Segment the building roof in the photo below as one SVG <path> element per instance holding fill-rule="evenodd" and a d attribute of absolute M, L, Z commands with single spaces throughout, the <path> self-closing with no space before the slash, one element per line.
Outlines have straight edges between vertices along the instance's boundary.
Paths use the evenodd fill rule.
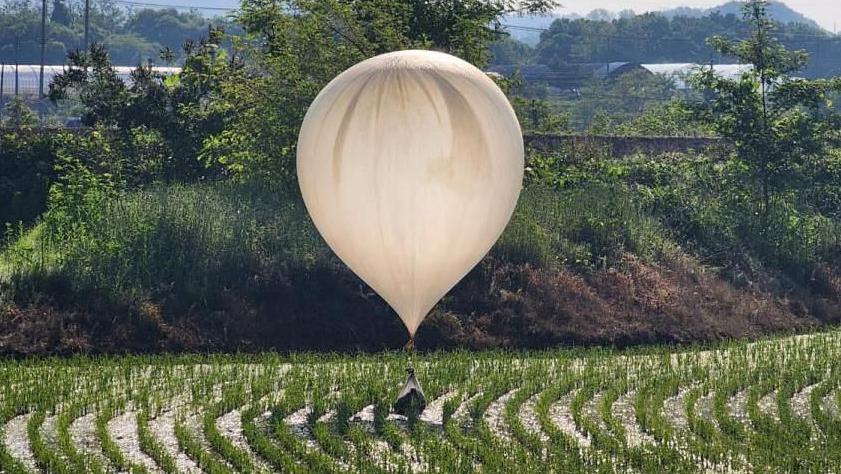
<path fill-rule="evenodd" d="M 750 64 L 716 64 L 711 66 L 716 75 L 726 79 L 737 79 L 746 73 L 753 70 L 753 66 Z"/>
<path fill-rule="evenodd" d="M 618 76 L 629 72 L 642 70 L 671 79 L 678 90 L 687 90 L 691 88 L 688 79 L 693 74 L 708 66 L 695 63 L 654 63 L 642 64 L 630 62 L 611 62 L 609 63 L 589 63 L 569 64 L 566 69 L 557 71 L 552 69 L 545 65 L 495 65 L 488 68 L 487 72 L 509 76 L 519 71 L 525 81 L 530 82 L 541 82 L 563 88 L 576 87 L 594 77 L 606 78 Z M 752 69 L 752 65 L 740 64 L 717 64 L 712 66 L 716 74 L 728 79 L 736 79 Z"/>
<path fill-rule="evenodd" d="M 641 68 L 645 69 L 653 74 L 663 76 L 671 79 L 678 90 L 684 90 L 689 89 L 688 79 L 691 74 L 696 73 L 699 69 L 699 65 L 695 63 L 662 63 L 658 64 L 640 64 Z"/>
<path fill-rule="evenodd" d="M 654 74 L 664 76 L 673 80 L 676 88 L 679 90 L 685 90 L 691 88 L 688 82 L 689 76 L 709 67 L 707 66 L 695 63 L 661 63 L 659 64 L 641 64 L 640 67 Z M 746 64 L 716 64 L 711 66 L 716 75 L 726 79 L 737 79 L 747 72 L 752 71 L 752 65 Z"/>
<path fill-rule="evenodd" d="M 594 64 L 594 75 L 598 77 L 612 77 L 626 73 L 639 68 L 639 64 L 628 62 L 608 62 L 610 63 Z"/>

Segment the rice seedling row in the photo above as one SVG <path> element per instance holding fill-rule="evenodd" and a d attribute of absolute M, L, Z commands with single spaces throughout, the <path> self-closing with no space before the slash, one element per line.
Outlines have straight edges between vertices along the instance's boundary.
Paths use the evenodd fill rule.
<path fill-rule="evenodd" d="M 108 357 L 6 361 L 1 363 L 0 424 L 0 469 L 3 473 L 66 472 L 198 473 L 333 472 L 659 472 L 748 471 L 765 472 L 838 472 L 841 458 L 841 330 L 804 337 L 792 337 L 703 349 L 652 348 L 621 352 L 602 349 L 525 352 L 436 353 L 410 356 L 400 353 L 349 356 L 305 354 L 279 355 Z M 410 363 L 424 386 L 429 402 L 425 411 L 406 417 L 392 412 L 390 408 Z"/>

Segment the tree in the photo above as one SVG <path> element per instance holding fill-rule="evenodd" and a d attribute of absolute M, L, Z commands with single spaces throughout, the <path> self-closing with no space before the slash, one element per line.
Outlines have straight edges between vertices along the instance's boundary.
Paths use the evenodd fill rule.
<path fill-rule="evenodd" d="M 174 51 L 179 49 L 186 38 L 200 38 L 207 30 L 208 19 L 196 12 L 187 12 L 181 13 L 174 9 L 163 9 L 159 10 L 141 9 L 131 14 L 125 24 L 125 29 L 127 33 L 136 35 L 155 45 L 156 50 L 168 47 Z"/>
<path fill-rule="evenodd" d="M 752 189 L 758 189 L 757 212 L 761 217 L 761 227 L 767 226 L 769 213 L 777 195 L 808 184 L 814 171 L 825 156 L 828 146 L 839 143 L 839 129 L 841 117 L 831 104 L 831 96 L 841 90 L 841 78 L 812 80 L 789 77 L 807 63 L 807 54 L 802 51 L 789 51 L 774 37 L 775 23 L 769 19 L 766 0 L 750 0 L 744 7 L 744 21 L 751 26 L 751 33 L 747 39 L 736 41 L 714 36 L 709 41 L 710 45 L 721 54 L 752 65 L 752 70 L 736 80 L 720 77 L 711 70 L 703 71 L 694 81 L 708 91 L 711 99 L 697 107 L 721 135 L 731 140 L 735 147 L 733 169 L 744 169 Z"/>
<path fill-rule="evenodd" d="M 587 20 L 598 21 L 612 21 L 615 17 L 613 13 L 603 8 L 598 8 L 600 9 L 595 9 L 589 12 L 586 16 Z"/>
<path fill-rule="evenodd" d="M 53 7 L 52 12 L 50 18 L 51 23 L 62 24 L 60 25 L 68 26 L 71 24 L 72 20 L 70 9 L 65 4 L 62 0 L 53 0 Z"/>
<path fill-rule="evenodd" d="M 111 60 L 114 65 L 136 65 L 152 61 L 157 57 L 160 50 L 160 45 L 149 41 L 141 36 L 131 33 L 127 34 L 113 34 L 103 38 L 102 43 L 108 45 Z"/>
<path fill-rule="evenodd" d="M 219 133 L 207 139 L 201 155 L 205 162 L 221 164 L 232 173 L 266 175 L 278 179 L 294 180 L 294 159 L 298 130 L 308 106 L 321 88 L 342 71 L 364 59 L 389 51 L 412 48 L 436 49 L 454 54 L 482 67 L 490 58 L 488 45 L 502 35 L 500 20 L 503 13 L 515 11 L 543 11 L 556 5 L 552 0 L 511 1 L 507 0 L 398 0 L 244 0 L 237 21 L 245 30 L 247 39 L 235 43 L 247 58 L 248 66 L 237 76 L 225 81 L 220 99 L 214 105 L 224 115 L 224 125 Z"/>
<path fill-rule="evenodd" d="M 531 59 L 533 52 L 532 48 L 526 44 L 507 36 L 497 40 L 490 44 L 491 64 L 512 65 L 510 64 L 520 65 L 527 64 Z"/>
<path fill-rule="evenodd" d="M 623 9 L 617 14 L 618 18 L 623 19 L 630 19 L 636 16 L 636 13 L 631 9 Z"/>
<path fill-rule="evenodd" d="M 140 65 L 131 73 L 131 80 L 127 83 L 118 78 L 105 47 L 95 42 L 87 52 L 75 51 L 68 55 L 69 69 L 56 76 L 50 86 L 49 96 L 54 102 L 77 93 L 84 108 L 81 119 L 84 125 L 111 130 L 118 134 L 122 142 L 130 145 L 137 142 L 138 132 L 148 138 L 161 140 L 173 158 L 156 167 L 160 172 L 154 178 L 170 180 L 193 180 L 216 174 L 217 167 L 206 168 L 197 158 L 205 139 L 220 131 L 225 107 L 216 105 L 215 97 L 221 93 L 222 83 L 229 80 L 227 76 L 240 77 L 238 70 L 243 66 L 237 55 L 230 54 L 220 47 L 225 35 L 221 29 L 211 27 L 206 38 L 199 41 L 189 41 L 183 46 L 185 61 L 180 74 L 169 77 L 155 71 L 149 63 Z M 133 167 L 149 168 L 138 162 Z M 155 150 L 155 157 L 162 153 Z"/>
<path fill-rule="evenodd" d="M 751 26 L 734 13 L 725 15 L 715 12 L 699 17 L 676 16 L 668 17 L 658 13 L 647 13 L 631 16 L 629 12 L 614 19 L 594 20 L 565 18 L 554 21 L 547 30 L 541 34 L 541 42 L 535 46 L 536 62 L 565 71 L 575 63 L 604 63 L 610 61 L 624 61 L 642 63 L 675 62 L 709 63 L 711 59 L 720 62 L 729 60 L 718 55 L 712 46 L 706 43 L 707 38 L 718 35 L 738 39 L 747 38 L 751 33 Z M 804 47 L 810 52 L 812 59 L 803 73 L 808 77 L 830 76 L 841 70 L 841 44 L 831 34 L 817 27 L 801 24 L 777 25 L 775 31 L 782 44 L 791 47 Z"/>
<path fill-rule="evenodd" d="M 2 116 L 4 117 L 3 126 L 11 128 L 22 129 L 31 128 L 37 126 L 39 121 L 38 117 L 21 97 L 14 96 L 5 106 Z"/>

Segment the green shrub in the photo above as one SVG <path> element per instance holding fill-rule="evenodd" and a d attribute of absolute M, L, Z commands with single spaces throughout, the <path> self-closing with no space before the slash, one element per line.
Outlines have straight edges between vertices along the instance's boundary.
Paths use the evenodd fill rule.
<path fill-rule="evenodd" d="M 245 290 L 263 274 L 282 271 L 292 266 L 307 266 L 329 254 L 307 217 L 301 202 L 284 191 L 255 184 L 210 183 L 190 185 L 167 185 L 127 194 L 100 202 L 97 212 L 75 214 L 74 235 L 63 225 L 67 214 L 51 211 L 32 251 L 40 255 L 50 255 L 48 266 L 36 255 L 7 251 L 3 257 L 16 274 L 58 273 L 77 290 L 100 289 L 126 297 L 155 296 L 171 297 L 177 301 L 206 303 L 215 301 L 227 290 Z"/>
<path fill-rule="evenodd" d="M 552 243 L 547 231 L 531 216 L 519 208 L 512 217 L 505 231 L 495 246 L 494 253 L 500 259 L 515 263 L 529 263 L 543 265 L 552 263 L 556 257 L 553 253 Z"/>
<path fill-rule="evenodd" d="M 4 227 L 8 224 L 15 225 L 20 222 L 28 224 L 34 221 L 46 208 L 48 190 L 55 177 L 53 167 L 55 159 L 52 136 L 31 130 L 21 130 L 14 132 L 0 132 L 0 226 Z M 0 234 L 0 243 L 5 238 Z"/>
<path fill-rule="evenodd" d="M 39 122 L 39 117 L 28 105 L 23 99 L 18 96 L 13 96 L 11 100 L 5 105 L 2 115 L 3 119 L 0 123 L 3 127 L 29 129 L 37 126 Z"/>
<path fill-rule="evenodd" d="M 656 257 L 667 244 L 663 228 L 656 223 L 639 204 L 639 200 L 622 184 L 611 185 L 590 182 L 565 191 L 536 185 L 524 189 L 513 217 L 494 250 L 494 255 L 507 261 L 540 265 L 559 264 L 596 267 L 616 265 L 623 252 L 632 252 L 649 259 Z"/>
<path fill-rule="evenodd" d="M 827 183 L 818 191 L 824 198 L 821 208 L 810 203 L 808 197 L 817 194 L 791 192 L 774 196 L 769 204 L 767 212 L 757 212 L 757 197 L 743 183 L 743 170 L 734 161 L 718 162 L 705 158 L 661 161 L 641 158 L 629 164 L 628 179 L 635 183 L 637 195 L 686 250 L 698 254 L 709 263 L 737 273 L 752 272 L 755 265 L 763 265 L 781 270 L 791 277 L 806 283 L 815 266 L 821 262 L 835 262 L 841 237 L 837 221 L 833 217 L 834 190 Z"/>

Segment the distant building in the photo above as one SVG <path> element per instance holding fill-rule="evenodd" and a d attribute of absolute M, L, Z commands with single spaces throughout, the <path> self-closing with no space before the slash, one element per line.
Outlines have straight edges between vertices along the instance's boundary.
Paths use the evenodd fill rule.
<path fill-rule="evenodd" d="M 647 71 L 653 75 L 661 76 L 673 81 L 675 88 L 682 91 L 691 89 L 688 80 L 691 75 L 696 73 L 700 70 L 698 64 L 692 63 L 664 63 L 662 64 L 640 64 L 641 69 Z"/>
<path fill-rule="evenodd" d="M 641 69 L 640 65 L 636 63 L 626 62 L 612 62 L 608 63 L 601 63 L 587 64 L 587 67 L 592 68 L 594 76 L 600 78 L 611 78 L 634 71 L 637 71 Z"/>
<path fill-rule="evenodd" d="M 536 65 L 495 65 L 488 68 L 486 72 L 501 74 L 506 77 L 510 77 L 519 72 L 523 80 L 528 83 L 539 83 L 563 90 L 570 90 L 578 87 L 593 77 L 593 65 L 574 65 L 569 68 L 562 70 L 554 70 L 546 65 L 538 64 Z"/>
<path fill-rule="evenodd" d="M 39 93 L 40 65 L 27 65 L 1 64 L 0 69 L 0 82 L 3 86 L 0 90 L 0 99 L 5 100 L 16 94 L 28 99 L 37 98 Z M 44 65 L 44 94 L 48 92 L 49 84 L 56 75 L 66 70 L 68 66 L 60 65 Z M 130 80 L 130 74 L 137 67 L 114 66 L 118 78 L 129 84 Z M 154 71 L 167 75 L 177 74 L 182 69 L 177 67 L 153 67 Z"/>
<path fill-rule="evenodd" d="M 710 65 L 704 65 L 693 63 L 665 63 L 663 64 L 641 64 L 640 67 L 654 75 L 662 76 L 673 80 L 676 89 L 684 91 L 692 89 L 689 80 L 690 76 L 710 67 Z M 736 79 L 742 76 L 743 74 L 752 70 L 752 65 L 746 64 L 715 64 L 711 66 L 715 74 L 726 79 Z"/>
<path fill-rule="evenodd" d="M 571 64 L 561 70 L 554 70 L 545 65 L 499 65 L 491 66 L 488 71 L 509 77 L 518 71 L 526 82 L 542 83 L 554 88 L 569 90 L 576 89 L 594 78 L 615 78 L 634 71 L 644 71 L 654 75 L 666 77 L 674 81 L 676 89 L 684 91 L 691 89 L 688 79 L 691 75 L 711 66 L 694 63 L 678 63 L 644 64 L 629 62 L 611 62 L 609 63 L 587 63 Z M 751 70 L 753 66 L 746 64 L 718 64 L 712 66 L 716 74 L 725 78 L 734 79 Z"/>

